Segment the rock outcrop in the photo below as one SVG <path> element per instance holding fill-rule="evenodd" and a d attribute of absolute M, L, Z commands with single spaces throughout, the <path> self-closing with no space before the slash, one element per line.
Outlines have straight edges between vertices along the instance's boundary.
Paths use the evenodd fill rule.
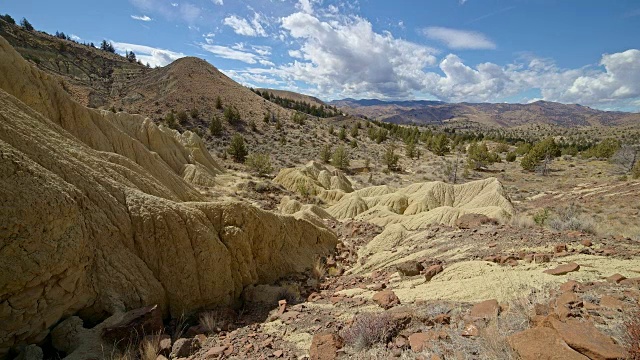
<path fill-rule="evenodd" d="M 345 193 L 350 193 L 354 191 L 351 183 L 347 177 L 339 170 L 335 170 L 331 172 L 324 166 L 314 161 L 311 161 L 303 167 L 297 168 L 287 168 L 280 171 L 273 181 L 280 184 L 290 191 L 310 195 L 317 196 L 327 203 L 332 204 L 341 199 Z"/>
<path fill-rule="evenodd" d="M 328 213 L 334 217 L 341 220 L 352 218 L 358 220 L 367 221 L 380 226 L 386 226 L 390 224 L 402 224 L 407 230 L 416 230 L 433 223 L 440 223 L 450 225 L 454 225 L 457 219 L 466 214 L 479 214 L 496 219 L 503 220 L 511 216 L 514 211 L 512 204 L 506 197 L 501 183 L 495 177 L 459 185 L 453 185 L 440 182 L 430 182 L 413 184 L 406 187 L 395 190 L 387 186 L 380 186 L 361 189 L 345 195 L 336 203 L 327 209 Z"/>
<path fill-rule="evenodd" d="M 112 314 L 156 303 L 164 315 L 177 315 L 201 307 L 235 302 L 246 285 L 272 282 L 285 274 L 310 269 L 317 254 L 331 252 L 337 241 L 334 234 L 307 221 L 263 211 L 242 202 L 209 202 L 195 186 L 211 186 L 221 170 L 195 133 L 180 134 L 137 116 L 90 110 L 71 100 L 54 79 L 31 66 L 18 55 L 4 39 L 0 38 L 0 227 L 0 358 L 4 358 L 10 348 L 42 341 L 57 322 L 77 313 L 82 319 L 101 320 Z"/>

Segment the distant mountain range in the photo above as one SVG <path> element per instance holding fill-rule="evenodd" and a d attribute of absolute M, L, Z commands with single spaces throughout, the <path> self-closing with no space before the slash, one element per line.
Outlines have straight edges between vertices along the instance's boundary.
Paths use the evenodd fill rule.
<path fill-rule="evenodd" d="M 603 111 L 575 104 L 566 104 L 544 101 L 538 101 L 526 104 L 490 103 L 447 103 L 439 101 L 423 100 L 399 101 L 385 101 L 374 99 L 342 99 L 328 103 L 354 115 L 365 116 L 370 118 L 392 123 L 403 124 L 429 124 L 436 125 L 454 121 L 472 121 L 492 126 L 507 127 L 513 127 L 529 124 L 547 124 L 566 127 L 640 125 L 640 114 L 636 113 Z"/>

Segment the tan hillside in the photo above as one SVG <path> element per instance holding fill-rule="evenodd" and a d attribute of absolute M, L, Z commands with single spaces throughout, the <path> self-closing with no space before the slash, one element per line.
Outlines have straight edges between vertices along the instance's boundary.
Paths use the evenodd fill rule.
<path fill-rule="evenodd" d="M 123 88 L 118 96 L 113 99 L 112 106 L 130 113 L 141 114 L 156 120 L 163 120 L 167 112 L 196 109 L 200 112 L 199 117 L 208 123 L 213 114 L 223 114 L 214 107 L 219 96 L 224 107 L 236 107 L 245 121 L 253 120 L 261 123 L 265 113 L 272 113 L 279 117 L 289 118 L 291 112 L 261 98 L 250 90 L 232 80 L 205 61 L 197 58 L 187 57 L 179 59 L 164 67 L 151 70 L 129 81 Z"/>
<path fill-rule="evenodd" d="M 194 134 L 177 132 L 157 126 L 141 117 L 86 109 L 72 100 L 53 79 L 25 62 L 4 39 L 0 39 L 0 144 L 2 155 L 0 176 L 3 228 L 0 256 L 0 357 L 17 344 L 41 342 L 58 321 L 78 312 L 86 319 L 100 320 L 106 315 L 156 303 L 164 314 L 175 316 L 208 305 L 233 303 L 248 284 L 273 281 L 290 272 L 301 272 L 311 267 L 316 255 L 328 253 L 336 243 L 335 234 L 308 222 L 263 211 L 241 202 L 211 202 L 198 191 L 197 184 L 211 185 L 222 171 Z"/>

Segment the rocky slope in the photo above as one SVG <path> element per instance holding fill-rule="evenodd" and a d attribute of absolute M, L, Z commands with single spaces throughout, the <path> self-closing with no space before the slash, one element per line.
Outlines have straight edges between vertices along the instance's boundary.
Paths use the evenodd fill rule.
<path fill-rule="evenodd" d="M 308 270 L 317 255 L 330 252 L 337 242 L 334 234 L 309 222 L 260 210 L 241 202 L 209 201 L 198 189 L 201 185 L 212 186 L 222 171 L 206 150 L 198 136 L 188 132 L 181 134 L 136 116 L 90 110 L 73 101 L 57 80 L 28 64 L 4 39 L 0 38 L 0 195 L 2 220 L 0 258 L 0 357 L 4 357 L 10 349 L 42 341 L 57 322 L 75 313 L 88 320 L 98 321 L 111 314 L 141 306 L 157 304 L 162 314 L 175 316 L 204 306 L 230 304 L 237 299 L 245 286 L 260 282 L 271 282 L 286 274 Z"/>

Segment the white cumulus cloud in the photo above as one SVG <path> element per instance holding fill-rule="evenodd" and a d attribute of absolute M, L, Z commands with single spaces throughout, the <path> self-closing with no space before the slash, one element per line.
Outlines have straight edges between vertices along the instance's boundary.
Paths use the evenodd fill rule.
<path fill-rule="evenodd" d="M 452 49 L 495 49 L 497 45 L 483 34 L 478 32 L 455 29 L 443 27 L 429 27 L 422 30 L 424 35 L 431 39 L 444 43 L 448 47 Z"/>
<path fill-rule="evenodd" d="M 267 36 L 266 32 L 263 27 L 261 23 L 261 17 L 259 13 L 255 13 L 251 21 L 244 18 L 239 17 L 235 15 L 228 16 L 223 20 L 223 24 L 228 26 L 232 28 L 236 34 L 254 37 L 259 36 L 263 37 Z"/>
<path fill-rule="evenodd" d="M 164 66 L 186 55 L 182 53 L 143 45 L 133 44 L 121 42 L 112 42 L 113 45 L 116 51 L 123 54 L 126 51 L 133 51 L 137 59 L 141 61 L 144 65 L 148 63 L 151 67 L 157 66 Z"/>
<path fill-rule="evenodd" d="M 300 48 L 289 51 L 290 56 L 298 58 L 293 62 L 280 67 L 287 78 L 316 85 L 320 90 L 333 91 L 339 90 L 341 94 L 366 93 L 376 96 L 402 96 L 421 86 L 420 80 L 424 67 L 435 65 L 434 49 L 393 37 L 390 33 L 377 33 L 373 31 L 371 23 L 364 19 L 355 17 L 337 21 L 325 22 L 308 13 L 298 12 L 282 19 L 282 28 L 292 37 L 300 42 Z"/>
<path fill-rule="evenodd" d="M 131 15 L 131 17 L 132 19 L 142 21 L 147 22 L 152 20 L 153 19 L 146 15 L 141 16 L 133 15 Z"/>

